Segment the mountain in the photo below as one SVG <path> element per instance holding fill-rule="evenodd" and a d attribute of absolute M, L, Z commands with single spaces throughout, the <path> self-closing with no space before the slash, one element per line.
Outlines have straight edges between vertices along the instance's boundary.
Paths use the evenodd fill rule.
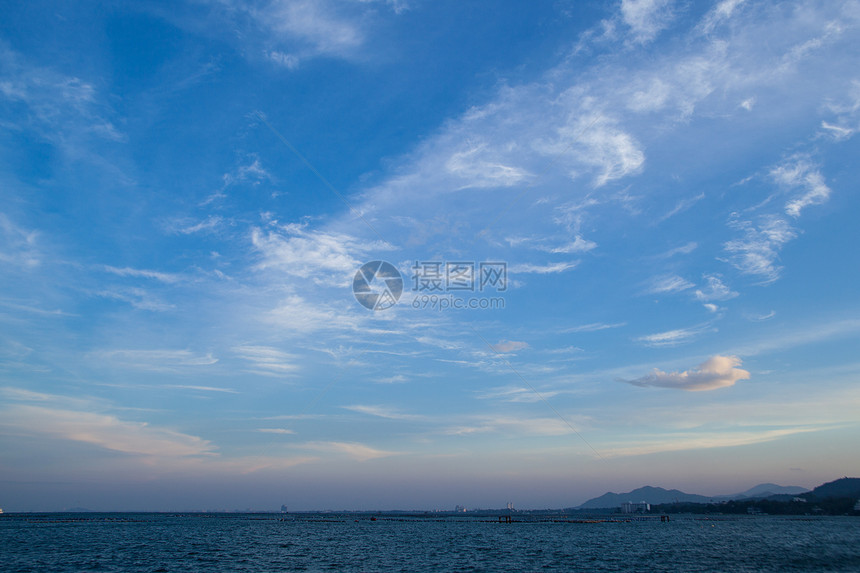
<path fill-rule="evenodd" d="M 764 483 L 755 486 L 743 492 L 726 496 L 715 496 L 713 499 L 717 500 L 732 499 L 736 500 L 750 498 L 765 498 L 776 495 L 796 495 L 808 492 L 808 489 L 798 486 L 782 486 L 771 483 Z"/>
<path fill-rule="evenodd" d="M 588 500 L 577 508 L 582 509 L 615 508 L 626 502 L 639 502 L 644 501 L 653 505 L 679 502 L 692 503 L 706 503 L 757 498 L 765 498 L 776 495 L 792 496 L 805 493 L 808 489 L 797 486 L 782 486 L 771 483 L 763 483 L 738 494 L 715 496 L 706 496 L 695 494 L 689 494 L 676 489 L 668 490 L 658 487 L 646 486 L 627 493 L 617 493 L 609 492 L 601 496 Z"/>
<path fill-rule="evenodd" d="M 801 496 L 808 499 L 849 498 L 860 499 L 860 478 L 852 478 L 844 477 L 837 480 L 823 484 L 813 489 L 812 491 Z"/>
<path fill-rule="evenodd" d="M 699 495 L 685 493 L 676 489 L 668 490 L 659 487 L 645 486 L 626 493 L 621 494 L 610 492 L 596 498 L 591 499 L 580 505 L 577 509 L 588 509 L 615 508 L 626 502 L 646 502 L 650 504 L 659 504 L 679 502 L 704 503 L 710 502 L 713 498 Z"/>

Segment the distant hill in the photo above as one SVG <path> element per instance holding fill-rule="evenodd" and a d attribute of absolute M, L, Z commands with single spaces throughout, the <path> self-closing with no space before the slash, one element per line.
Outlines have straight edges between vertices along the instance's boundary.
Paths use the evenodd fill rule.
<path fill-rule="evenodd" d="M 577 509 L 590 509 L 615 508 L 626 502 L 646 502 L 652 505 L 677 502 L 706 503 L 710 502 L 713 498 L 694 494 L 688 494 L 676 489 L 668 490 L 659 487 L 645 486 L 626 493 L 618 493 L 608 492 L 596 498 L 591 499 L 580 505 Z"/>
<path fill-rule="evenodd" d="M 676 489 L 668 490 L 659 487 L 647 486 L 639 488 L 627 493 L 617 493 L 609 492 L 601 496 L 591 499 L 580 505 L 577 509 L 591 509 L 614 508 L 618 507 L 625 502 L 646 502 L 653 505 L 672 503 L 707 503 L 723 501 L 759 498 L 765 498 L 777 495 L 792 496 L 802 494 L 810 490 L 797 486 L 782 486 L 771 483 L 763 483 L 743 492 L 731 495 L 709 496 L 686 493 Z"/>
<path fill-rule="evenodd" d="M 773 495 L 796 495 L 810 491 L 804 487 L 793 485 L 784 486 L 773 483 L 761 483 L 756 486 L 745 491 L 731 496 L 735 499 L 739 499 L 747 497 L 769 497 Z"/>
<path fill-rule="evenodd" d="M 837 480 L 823 484 L 815 488 L 812 491 L 800 496 L 808 499 L 849 498 L 860 499 L 860 478 L 852 478 L 844 477 Z"/>
<path fill-rule="evenodd" d="M 808 492 L 808 489 L 798 486 L 781 486 L 777 484 L 769 483 L 764 483 L 755 486 L 746 491 L 730 495 L 713 496 L 713 500 L 736 500 L 754 498 L 766 498 L 778 495 L 793 496 Z"/>

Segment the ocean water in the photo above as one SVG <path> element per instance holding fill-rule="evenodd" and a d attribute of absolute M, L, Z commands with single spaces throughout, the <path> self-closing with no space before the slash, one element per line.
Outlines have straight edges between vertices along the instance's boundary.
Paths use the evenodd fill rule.
<path fill-rule="evenodd" d="M 498 523 L 495 517 L 430 517 L 391 515 L 319 514 L 8 514 L 0 516 L 0 570 L 5 573 L 35 571 L 66 572 L 100 571 L 169 572 L 332 571 L 604 571 L 860 571 L 860 518 L 844 517 L 680 516 L 665 524 L 658 520 L 581 522 L 555 521 L 551 518 L 514 517 L 515 523 Z"/>

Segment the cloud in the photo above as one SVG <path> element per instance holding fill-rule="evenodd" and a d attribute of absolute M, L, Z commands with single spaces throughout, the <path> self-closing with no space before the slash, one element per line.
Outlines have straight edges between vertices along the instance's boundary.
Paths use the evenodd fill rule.
<path fill-rule="evenodd" d="M 341 286 L 351 284 L 353 276 L 363 263 L 358 257 L 372 249 L 387 249 L 391 247 L 377 242 L 366 243 L 346 234 L 341 233 L 307 230 L 303 225 L 289 224 L 266 232 L 256 227 L 252 230 L 251 240 L 261 257 L 257 270 L 274 270 L 322 284 Z"/>
<path fill-rule="evenodd" d="M 747 0 L 723 0 L 708 12 L 702 20 L 700 27 L 705 34 L 710 34 L 717 26 L 730 20 L 738 7 L 743 4 Z"/>
<path fill-rule="evenodd" d="M 655 277 L 647 288 L 647 294 L 668 294 L 680 292 L 694 287 L 694 284 L 679 276 L 675 275 L 667 275 L 669 276 Z"/>
<path fill-rule="evenodd" d="M 204 232 L 212 232 L 226 223 L 223 217 L 211 215 L 200 221 L 196 221 L 189 219 L 182 219 L 174 220 L 166 224 L 167 231 L 174 234 L 189 235 Z"/>
<path fill-rule="evenodd" d="M 125 367 L 156 371 L 170 371 L 180 368 L 190 368 L 210 366 L 219 361 L 210 353 L 203 355 L 194 353 L 188 350 L 169 350 L 165 349 L 151 350 L 142 350 L 120 349 L 118 350 L 107 350 L 92 352 L 91 356 L 101 362 L 106 361 Z"/>
<path fill-rule="evenodd" d="M 732 386 L 739 380 L 746 380 L 750 378 L 750 372 L 736 367 L 741 365 L 741 360 L 734 356 L 725 356 L 715 355 L 703 363 L 696 369 L 679 372 L 668 373 L 655 368 L 651 374 L 634 380 L 623 380 L 636 386 L 649 387 L 659 387 L 695 391 L 707 391 Z"/>
<path fill-rule="evenodd" d="M 707 325 L 701 325 L 689 328 L 673 330 L 657 333 L 636 338 L 635 340 L 648 346 L 656 347 L 667 346 L 673 346 L 691 341 L 694 338 L 707 330 Z"/>
<path fill-rule="evenodd" d="M 505 386 L 477 395 L 481 399 L 496 399 L 507 402 L 516 403 L 536 403 L 560 394 L 560 391 L 541 391 L 539 395 L 533 389 L 513 386 Z"/>
<path fill-rule="evenodd" d="M 719 301 L 727 300 L 738 296 L 738 293 L 733 291 L 726 285 L 722 281 L 719 275 L 705 275 L 704 278 L 708 285 L 702 289 L 696 289 L 695 294 L 696 298 L 702 302 Z"/>
<path fill-rule="evenodd" d="M 658 223 L 662 222 L 686 210 L 699 201 L 705 198 L 705 193 L 700 193 L 699 195 L 679 201 L 674 208 L 657 220 Z"/>
<path fill-rule="evenodd" d="M 374 448 L 360 443 L 352 442 L 320 441 L 318 442 L 311 442 L 301 445 L 300 447 L 319 452 L 328 452 L 342 454 L 361 462 L 402 454 L 399 452 L 387 451 Z"/>
<path fill-rule="evenodd" d="M 353 331 L 357 329 L 361 321 L 357 315 L 344 310 L 337 310 L 322 302 L 314 302 L 297 295 L 290 295 L 280 301 L 276 307 L 266 312 L 261 319 L 277 327 L 285 334 L 291 334 L 306 333 L 324 330 L 342 330 Z M 372 333 L 370 329 L 365 333 Z"/>
<path fill-rule="evenodd" d="M 295 431 L 289 429 L 281 428 L 258 428 L 256 432 L 284 435 L 292 435 L 296 433 Z"/>
<path fill-rule="evenodd" d="M 542 265 L 528 263 L 516 264 L 509 266 L 508 271 L 513 274 L 527 274 L 531 273 L 538 274 L 549 274 L 560 273 L 575 268 L 579 263 L 579 261 L 568 261 L 570 262 L 549 263 Z"/>
<path fill-rule="evenodd" d="M 130 277 L 151 279 L 170 284 L 178 282 L 183 279 L 180 275 L 155 271 L 142 269 L 136 269 L 128 267 L 120 268 L 105 265 L 104 270 L 112 274 L 123 277 Z"/>
<path fill-rule="evenodd" d="M 0 418 L 0 424 L 8 431 L 27 434 L 46 435 L 56 438 L 88 443 L 110 450 L 130 454 L 160 457 L 173 457 L 213 455 L 214 446 L 208 441 L 197 437 L 166 429 L 153 427 L 145 423 L 122 420 L 112 415 L 17 404 L 7 407 Z"/>
<path fill-rule="evenodd" d="M 400 420 L 417 420 L 423 418 L 420 416 L 402 413 L 392 408 L 376 405 L 352 405 L 348 406 L 343 406 L 344 409 L 360 413 L 387 419 Z"/>
<path fill-rule="evenodd" d="M 788 436 L 831 429 L 833 426 L 816 428 L 794 427 L 765 430 L 732 431 L 716 432 L 697 432 L 693 434 L 672 433 L 660 435 L 629 439 L 620 444 L 601 447 L 601 456 L 607 458 L 645 455 L 666 452 L 720 448 L 737 447 L 769 442 Z"/>
<path fill-rule="evenodd" d="M 480 145 L 473 148 L 454 153 L 448 160 L 445 166 L 449 172 L 465 182 L 460 188 L 510 187 L 523 181 L 529 174 L 521 168 L 501 163 L 494 158 L 495 150 L 488 149 L 486 145 Z M 486 157 L 482 157 L 482 152 L 487 149 Z"/>
<path fill-rule="evenodd" d="M 282 376 L 290 374 L 296 371 L 299 367 L 295 364 L 297 357 L 294 355 L 269 346 L 259 346 L 246 345 L 234 347 L 232 350 L 242 359 L 249 362 L 254 370 L 259 373 L 274 376 Z"/>
<path fill-rule="evenodd" d="M 451 435 L 468 435 L 482 433 L 502 433 L 520 436 L 524 434 L 538 436 L 560 436 L 575 433 L 567 422 L 557 417 L 543 417 L 529 418 L 502 416 L 476 416 L 473 423 L 468 425 L 454 426 L 445 429 L 444 433 Z M 586 423 L 587 418 L 580 417 L 574 427 Z"/>
<path fill-rule="evenodd" d="M 777 264 L 778 254 L 783 245 L 795 237 L 796 233 L 786 221 L 777 217 L 767 216 L 762 218 L 757 227 L 751 221 L 735 221 L 731 225 L 745 233 L 743 238 L 729 241 L 724 244 L 724 249 L 731 254 L 728 260 L 736 268 L 745 274 L 760 276 L 764 285 L 775 281 L 779 278 L 782 268 Z"/>
<path fill-rule="evenodd" d="M 827 201 L 831 192 L 830 188 L 825 183 L 824 178 L 819 169 L 806 158 L 796 157 L 772 169 L 770 174 L 777 183 L 790 189 L 799 189 L 803 192 L 785 204 L 785 212 L 796 219 L 800 216 L 803 209 L 809 206 L 821 204 Z"/>
<path fill-rule="evenodd" d="M 0 263 L 4 263 L 27 268 L 37 267 L 41 261 L 41 256 L 37 248 L 39 233 L 33 230 L 28 230 L 14 224 L 4 213 L 0 213 Z"/>
<path fill-rule="evenodd" d="M 673 17 L 672 4 L 671 0 L 622 0 L 621 9 L 621 16 L 624 23 L 631 28 L 631 32 L 636 42 L 641 43 L 646 43 L 655 38 L 659 32 L 668 26 Z"/>
<path fill-rule="evenodd" d="M 529 347 L 528 343 L 520 341 L 500 341 L 492 346 L 494 351 L 498 353 L 509 353 L 528 348 Z"/>
<path fill-rule="evenodd" d="M 28 113 L 17 114 L 17 118 L 25 124 L 14 127 L 34 132 L 45 139 L 61 146 L 67 151 L 77 153 L 76 147 L 80 140 L 95 135 L 96 139 L 120 142 L 127 139 L 107 117 L 110 107 L 100 98 L 95 86 L 80 78 L 59 73 L 49 68 L 33 65 L 20 55 L 0 43 L 0 98 L 22 103 L 28 107 Z"/>
<path fill-rule="evenodd" d="M 622 327 L 627 325 L 626 321 L 620 323 L 592 323 L 566 328 L 560 332 L 565 333 L 569 333 L 592 332 Z"/>

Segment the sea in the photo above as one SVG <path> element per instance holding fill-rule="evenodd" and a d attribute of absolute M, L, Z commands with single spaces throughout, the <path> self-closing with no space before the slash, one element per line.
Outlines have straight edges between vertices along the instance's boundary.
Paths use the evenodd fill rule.
<path fill-rule="evenodd" d="M 496 516 L 326 513 L 310 514 L 278 514 L 33 513 L 0 515 L 0 570 L 4 572 L 185 572 L 364 571 L 643 571 L 655 572 L 756 571 L 860 571 L 860 517 L 738 516 L 670 516 L 668 523 L 655 516 L 626 519 L 611 516 L 584 518 L 512 515 L 511 524 Z"/>

